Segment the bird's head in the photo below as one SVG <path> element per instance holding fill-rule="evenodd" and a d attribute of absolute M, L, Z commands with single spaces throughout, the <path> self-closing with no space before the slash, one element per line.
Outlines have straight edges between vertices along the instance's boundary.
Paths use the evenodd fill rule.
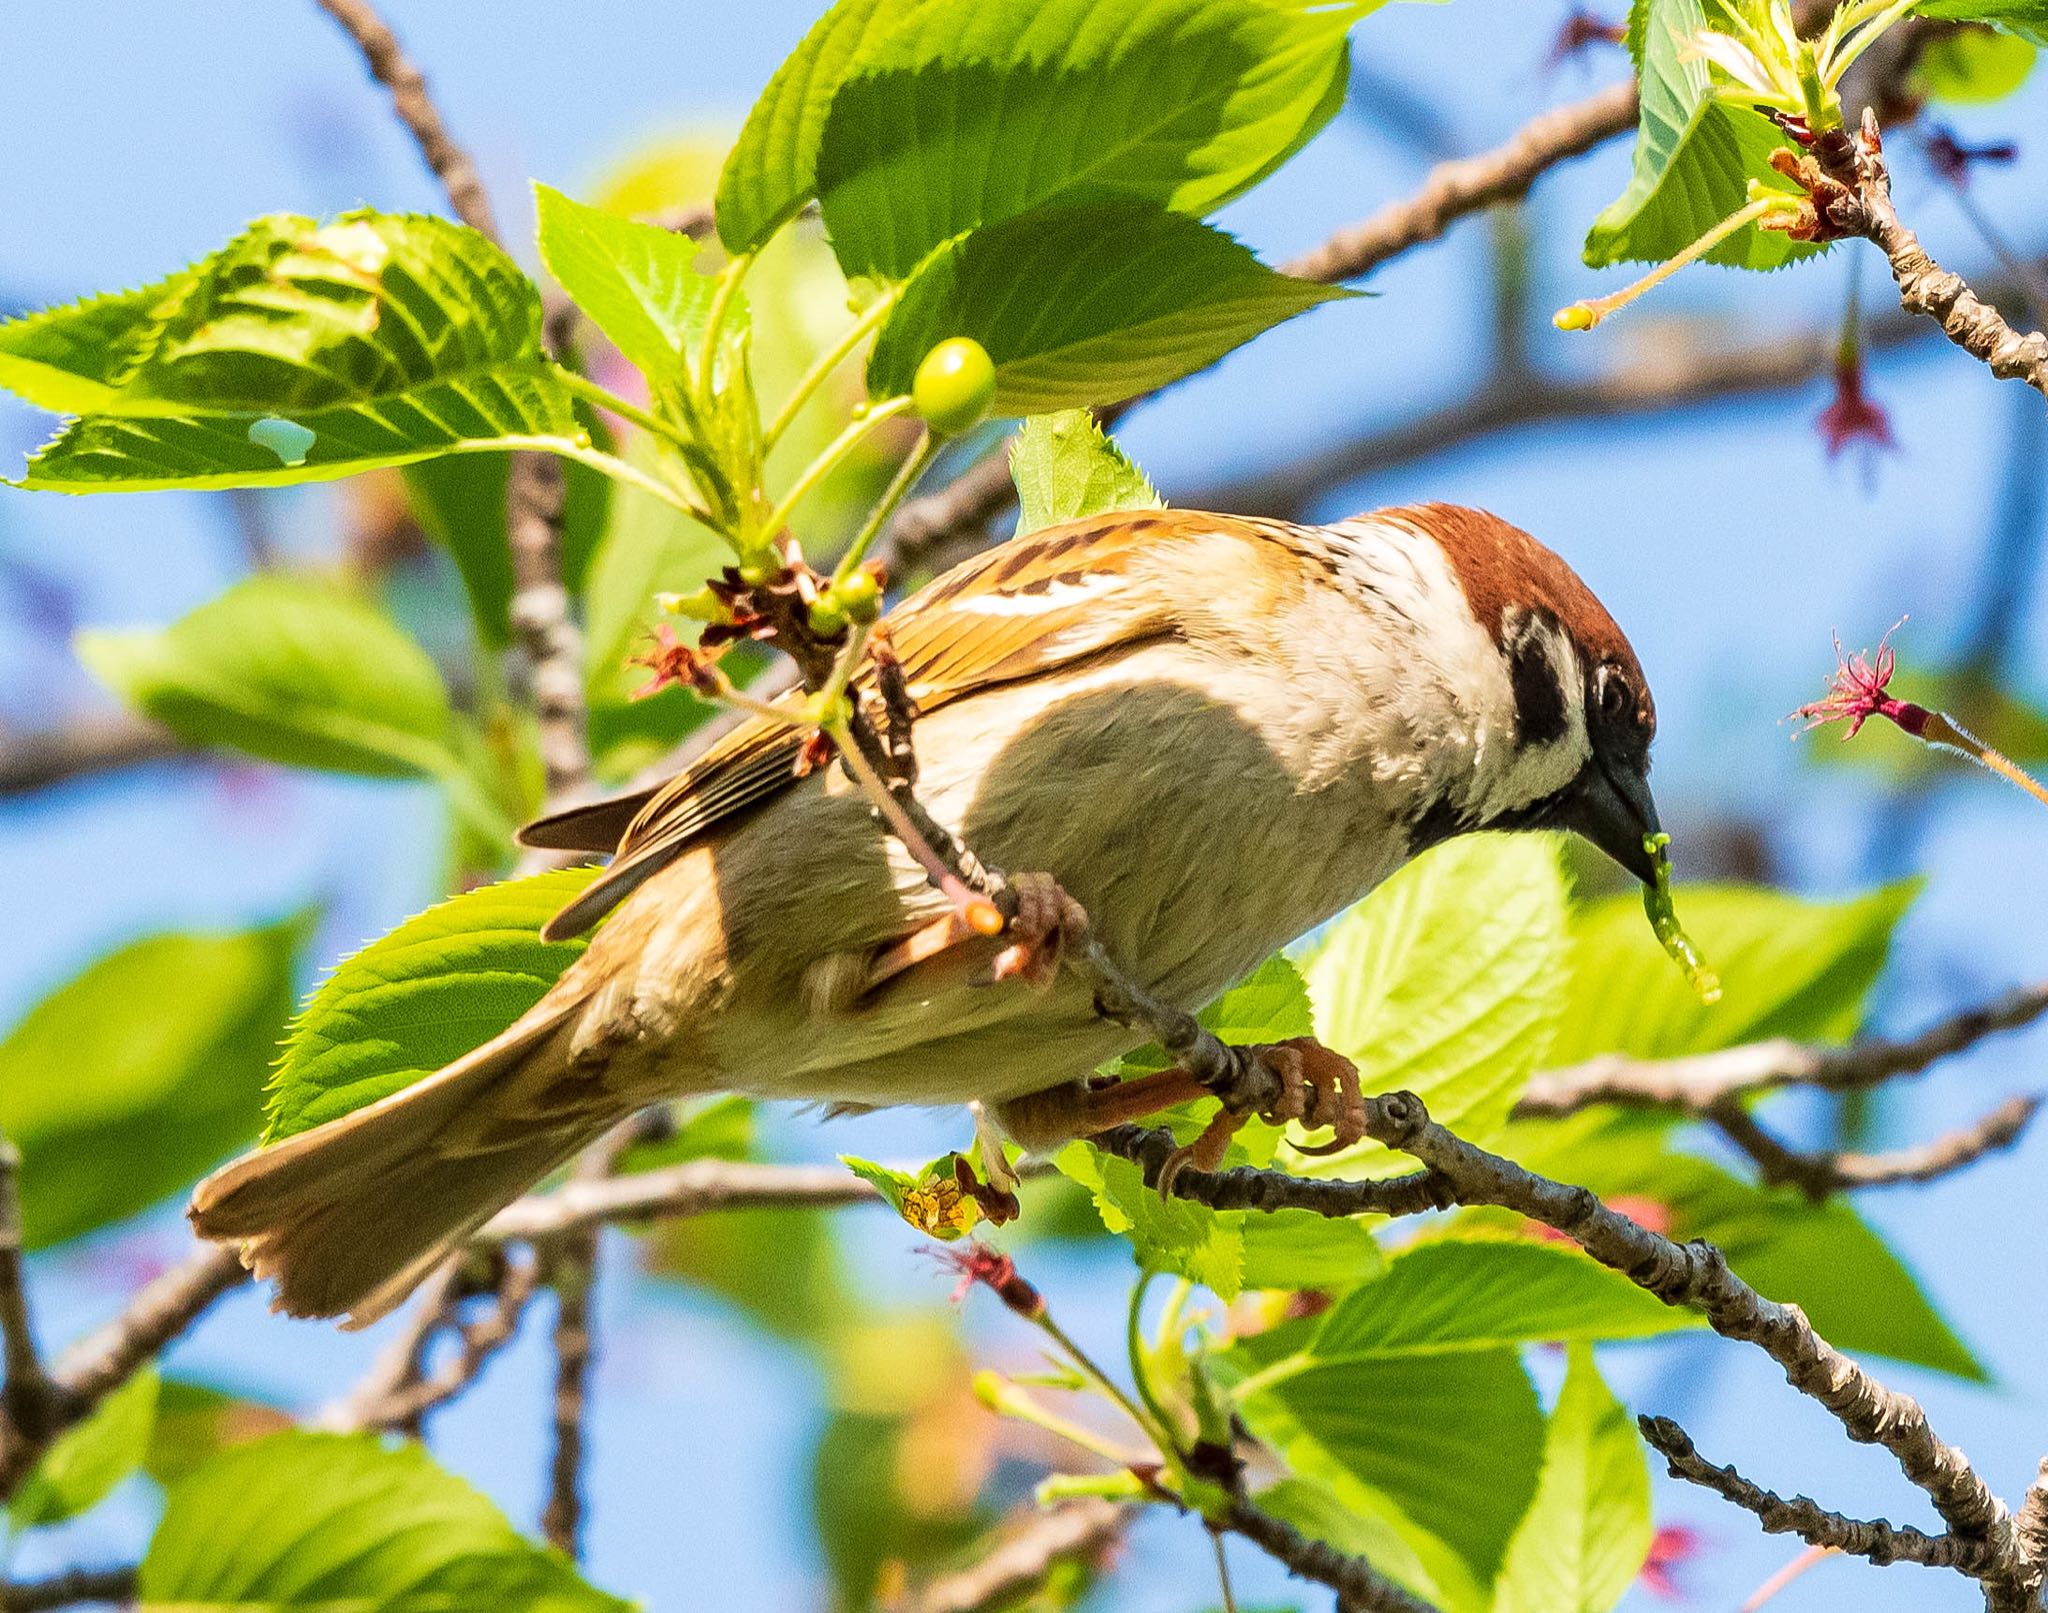
<path fill-rule="evenodd" d="M 1462 802 L 1463 828 L 1561 828 L 1576 831 L 1648 885 L 1656 884 L 1659 862 L 1644 842 L 1660 830 L 1647 775 L 1657 720 L 1650 690 L 1634 650 L 1605 607 L 1561 558 L 1525 532 L 1490 514 L 1457 506 L 1434 504 L 1382 514 L 1434 540 L 1490 650 L 1487 684 L 1504 692 L 1509 721 L 1494 726 L 1512 730 L 1505 755 L 1480 762 L 1477 791 Z"/>

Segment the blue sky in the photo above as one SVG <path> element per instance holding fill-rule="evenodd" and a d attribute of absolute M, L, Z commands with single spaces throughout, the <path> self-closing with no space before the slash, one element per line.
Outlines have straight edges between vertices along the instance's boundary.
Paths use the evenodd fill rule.
<path fill-rule="evenodd" d="M 1735 813 L 1762 826 L 1793 887 L 1830 894 L 1909 868 L 1928 880 L 1880 997 L 1879 1021 L 1901 1029 L 2042 968 L 2048 874 L 2037 808 L 1959 766 L 1909 842 L 1863 772 L 1807 767 L 1782 714 L 1819 692 L 1832 629 L 1865 644 L 1908 611 L 1907 653 L 1930 659 L 1966 629 L 2007 455 L 2032 398 L 1936 342 L 1881 360 L 1872 379 L 1901 445 L 1869 474 L 1826 460 L 1810 427 L 1824 388 L 1634 423 L 1533 427 L 1337 491 L 1323 513 L 1430 497 L 1495 508 L 1564 551 L 1628 627 L 1659 693 L 1659 796 L 1683 851 L 1687 827 Z M 439 199 L 345 42 L 311 5 L 108 0 L 96 6 L 13 7 L 0 48 L 0 311 L 135 282 L 197 256 L 262 211 L 434 207 Z M 123 939 L 165 927 L 241 923 L 320 900 L 327 958 L 433 899 L 441 830 L 425 792 L 404 786 L 158 767 L 0 805 L 0 884 L 21 940 L 0 957 L 0 1020 Z M 692 1587 L 717 1584 L 730 1607 L 812 1606 L 822 1580 L 800 1520 L 818 1387 L 805 1363 L 706 1302 L 622 1280 L 605 1284 L 590 1545 L 594 1577 L 663 1611 L 697 1605 Z M 656 134 L 730 125 L 815 12 L 809 4 L 392 0 L 391 15 L 491 184 L 509 235 L 526 239 L 529 177 L 577 191 Z M 1122 437 L 1170 499 L 1454 398 L 1486 371 L 1484 225 L 1471 223 L 1373 278 L 1375 293 L 1288 326 L 1132 417 Z M 52 627 L 166 621 L 233 581 L 245 562 L 221 501 L 197 496 L 68 500 L 0 492 L 0 723 L 34 728 L 104 703 Z M 1999 1487 L 2016 1496 L 2048 1442 L 2048 1310 L 2038 1260 L 2015 1262 L 2014 1242 L 2037 1240 L 2047 1134 L 1957 1180 L 1864 1204 L 2000 1379 L 1986 1390 L 1896 1371 Z M 1770 1484 L 1870 1513 L 1927 1522 L 1888 1461 L 1847 1444 L 1756 1355 L 1704 1344 L 1610 1355 L 1616 1385 L 1638 1406 L 1684 1417 L 1706 1448 Z M 1451 6 L 1392 5 L 1357 31 L 1360 57 L 1430 99 L 1466 151 L 1621 70 L 1613 54 L 1546 73 L 1544 48 L 1566 9 L 1547 0 L 1459 0 Z M 1680 359 L 1697 342 L 1765 339 L 1836 318 L 1849 265 L 1843 254 L 1766 279 L 1700 269 L 1589 337 L 1530 333 L 1545 365 Z M 1274 261 L 1413 188 L 1424 160 L 1349 113 L 1225 221 Z M 437 1427 L 437 1450 L 525 1519 L 538 1508 L 545 1359 L 530 1338 Z M 309 1405 L 346 1382 L 379 1341 L 270 1319 L 243 1294 L 182 1349 L 179 1362 Z M 1577 263 L 1578 234 L 1625 180 L 1620 143 L 1543 181 L 1531 216 L 1540 309 L 1613 284 Z M 2037 250 L 2048 90 L 2037 81 L 2016 101 L 1954 120 L 1969 138 L 2018 137 L 2022 164 L 1978 181 L 1983 207 Z M 1902 1137 L 2034 1086 L 2048 1035 L 2009 1039 L 1940 1071 L 1895 1108 Z M 1702 1497 L 1659 1491 L 1665 1517 L 1702 1528 L 1710 1550 L 1690 1574 L 1701 1607 L 1731 1606 L 1790 1554 Z M 1975 1600 L 1949 1577 L 1825 1564 L 1777 1600 L 1779 1609 L 1964 1609 Z M 1212 1598 L 1200 1539 L 1165 1518 L 1144 1529 L 1115 1605 L 1132 1613 L 1186 1613 Z M 788 1116 L 776 1130 L 792 1155 L 908 1154 L 956 1140 L 941 1121 L 890 1116 L 831 1130 Z M 928 1302 L 940 1285 L 893 1222 L 858 1215 L 841 1226 L 858 1267 L 881 1292 Z M 1908 152 L 1897 158 L 1899 203 L 1938 256 L 1980 267 L 1987 253 L 1952 201 Z M 37 1265 L 45 1330 L 60 1339 L 108 1312 L 106 1259 L 58 1256 Z M 1040 1273 L 1091 1334 L 1110 1332 L 1124 1272 L 1100 1253 Z M 277 517 L 292 547 L 318 555 L 332 523 L 331 491 L 282 496 Z M 121 1556 L 149 1503 L 141 1495 L 73 1533 L 85 1555 Z M 2016 677 L 2039 701 L 2048 612 L 2037 589 L 2025 608 Z M 0 402 L 0 462 L 37 442 L 44 420 Z M 122 1250 L 168 1255 L 181 1234 L 168 1216 Z M 1245 1554 L 1246 1600 L 1286 1598 L 1280 1582 Z M 974 1318 L 990 1350 L 1020 1350 L 999 1319 Z M 1864 294 L 1884 306 L 1882 265 L 1865 253 Z"/>

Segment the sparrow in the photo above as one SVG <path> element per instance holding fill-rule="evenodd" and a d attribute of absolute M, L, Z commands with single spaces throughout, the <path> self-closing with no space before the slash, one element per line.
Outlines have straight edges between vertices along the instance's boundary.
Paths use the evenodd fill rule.
<path fill-rule="evenodd" d="M 1575 830 L 1649 884 L 1657 813 L 1646 781 L 1655 710 L 1636 655 L 1608 612 L 1560 557 L 1512 524 L 1478 510 L 1429 503 L 1314 526 L 1184 510 L 1127 512 L 1057 524 L 994 547 L 934 580 L 883 618 L 916 708 L 917 794 L 934 818 L 994 867 L 1035 872 L 1033 890 L 1062 892 L 1027 941 L 1052 945 L 1070 899 L 1116 965 L 1152 995 L 1191 1010 L 1368 892 L 1428 846 L 1471 830 Z M 1004 1134 L 1034 1151 L 1154 1112 L 1189 1094 L 1167 1082 L 1091 1083 L 1090 1073 L 1148 1036 L 1103 1016 L 1074 970 L 995 979 L 1015 937 L 969 930 L 839 766 L 804 768 L 805 731 L 758 717 L 660 786 L 546 817 L 521 832 L 525 845 L 613 855 L 609 868 L 547 925 L 550 938 L 596 930 L 584 952 L 536 1006 L 495 1039 L 401 1092 L 223 1166 L 196 1189 L 190 1215 L 200 1236 L 234 1244 L 285 1312 L 367 1323 L 391 1311 L 456 1243 L 599 1135 L 647 1104 L 726 1091 L 855 1107 L 978 1104 Z"/>

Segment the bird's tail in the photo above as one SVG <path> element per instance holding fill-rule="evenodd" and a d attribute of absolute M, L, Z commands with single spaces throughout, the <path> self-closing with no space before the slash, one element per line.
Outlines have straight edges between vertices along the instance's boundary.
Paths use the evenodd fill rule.
<path fill-rule="evenodd" d="M 342 1118 L 248 1154 L 213 1173 L 195 1191 L 189 1214 L 200 1236 L 234 1245 L 257 1278 L 276 1282 L 275 1308 L 297 1316 L 347 1316 L 349 1328 L 365 1326 L 394 1310 L 450 1249 L 627 1112 L 595 1072 L 581 1077 L 567 1056 L 578 1000 L 546 1001 L 501 1036 L 427 1078 Z"/>

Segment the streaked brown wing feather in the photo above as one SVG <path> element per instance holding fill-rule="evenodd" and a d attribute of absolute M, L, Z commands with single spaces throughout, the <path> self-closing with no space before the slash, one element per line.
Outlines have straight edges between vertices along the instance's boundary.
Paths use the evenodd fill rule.
<path fill-rule="evenodd" d="M 1154 545 L 1226 536 L 1252 542 L 1267 536 L 1262 523 L 1198 512 L 1149 511 L 1097 517 L 1061 524 L 999 546 L 938 578 L 887 615 L 888 631 L 914 700 L 926 712 L 960 697 L 1174 630 L 1176 599 L 1159 571 L 1133 565 L 1140 552 Z M 803 735 L 758 718 L 738 727 L 682 772 L 646 796 L 620 838 L 613 866 L 546 927 L 549 938 L 580 933 L 696 839 L 791 785 Z"/>

